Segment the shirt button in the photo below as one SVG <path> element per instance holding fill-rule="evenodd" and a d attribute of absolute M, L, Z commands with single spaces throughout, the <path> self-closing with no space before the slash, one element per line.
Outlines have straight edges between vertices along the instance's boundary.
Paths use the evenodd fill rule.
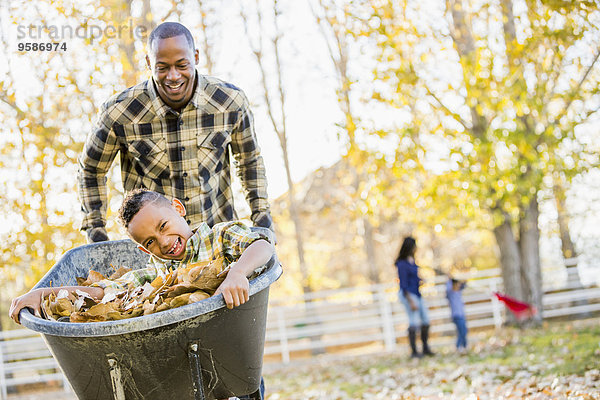
<path fill-rule="evenodd" d="M 182 146 L 181 149 L 181 151 L 184 151 L 185 149 L 186 148 Z"/>
<path fill-rule="evenodd" d="M 184 172 L 183 175 L 183 177 L 187 177 L 188 176 L 187 172 Z"/>
<path fill-rule="evenodd" d="M 191 222 L 191 220 L 188 219 L 187 222 L 189 225 Z"/>
<path fill-rule="evenodd" d="M 189 197 L 185 197 L 185 201 L 189 201 Z"/>
<path fill-rule="evenodd" d="M 179 120 L 179 124 L 180 126 L 183 125 L 183 120 Z"/>

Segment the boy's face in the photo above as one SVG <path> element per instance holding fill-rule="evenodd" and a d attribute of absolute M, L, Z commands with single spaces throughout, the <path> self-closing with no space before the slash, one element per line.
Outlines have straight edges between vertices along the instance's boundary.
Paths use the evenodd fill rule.
<path fill-rule="evenodd" d="M 185 208 L 176 198 L 170 206 L 164 204 L 150 203 L 142 207 L 138 213 L 132 218 L 128 226 L 128 232 L 131 236 L 133 240 L 142 246 L 151 253 L 163 259 L 178 260 L 184 257 L 187 240 L 191 237 L 193 233 L 183 217 L 185 216 Z"/>

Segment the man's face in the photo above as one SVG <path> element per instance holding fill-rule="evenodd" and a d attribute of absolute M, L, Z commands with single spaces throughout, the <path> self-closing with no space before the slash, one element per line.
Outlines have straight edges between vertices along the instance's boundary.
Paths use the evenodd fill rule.
<path fill-rule="evenodd" d="M 191 237 L 193 233 L 183 217 L 185 216 L 185 209 L 179 200 L 174 200 L 172 205 L 154 203 L 150 203 L 142 207 L 138 213 L 130 220 L 128 227 L 128 232 L 131 236 L 133 240 L 142 246 L 151 253 L 163 259 L 175 260 L 179 260 L 184 257 L 187 240 Z"/>
<path fill-rule="evenodd" d="M 167 105 L 176 110 L 180 110 L 188 103 L 192 96 L 194 91 L 195 67 L 198 63 L 199 59 L 199 55 L 198 51 L 191 48 L 185 36 L 182 35 L 164 39 L 157 39 L 149 50 L 149 54 L 146 57 L 147 64 L 151 71 L 156 84 L 158 93 L 161 98 Z"/>

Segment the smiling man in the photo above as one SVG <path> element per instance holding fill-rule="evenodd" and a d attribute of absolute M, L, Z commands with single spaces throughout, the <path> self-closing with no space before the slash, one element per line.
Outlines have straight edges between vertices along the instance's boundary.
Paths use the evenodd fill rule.
<path fill-rule="evenodd" d="M 273 229 L 268 203 L 265 170 L 253 125 L 253 119 L 246 96 L 239 88 L 215 78 L 202 75 L 196 70 L 199 54 L 189 30 L 179 23 L 167 22 L 156 27 L 149 36 L 146 63 L 153 77 L 112 97 L 102 105 L 96 124 L 88 136 L 79 159 L 78 188 L 84 214 L 82 227 L 91 243 L 108 239 L 105 227 L 107 202 L 106 175 L 117 154 L 120 154 L 121 172 L 124 189 L 128 192 L 136 188 L 146 188 L 180 200 L 187 210 L 186 223 L 193 229 L 203 222 L 211 226 L 219 222 L 237 220 L 231 191 L 230 155 L 233 155 L 250 208 L 254 225 Z"/>

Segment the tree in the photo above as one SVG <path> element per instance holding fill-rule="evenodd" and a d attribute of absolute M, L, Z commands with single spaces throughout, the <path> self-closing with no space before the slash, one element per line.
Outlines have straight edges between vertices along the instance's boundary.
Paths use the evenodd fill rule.
<path fill-rule="evenodd" d="M 470 212 L 485 212 L 492 218 L 491 225 L 499 248 L 506 293 L 532 303 L 542 312 L 538 217 L 538 195 L 545 186 L 544 177 L 562 173 L 564 166 L 561 160 L 568 159 L 571 177 L 598 164 L 597 155 L 586 153 L 579 144 L 575 129 L 598 111 L 599 53 L 598 9 L 595 2 L 525 1 L 517 9 L 511 0 L 503 0 L 498 3 L 486 1 L 447 0 L 426 2 L 361 1 L 354 9 L 354 16 L 365 23 L 361 35 L 377 42 L 379 63 L 375 69 L 375 79 L 385 85 L 375 88 L 372 98 L 398 109 L 399 113 L 420 114 L 423 118 L 409 118 L 403 128 L 388 132 L 387 136 L 399 135 L 400 141 L 417 139 L 421 152 L 414 153 L 416 163 L 426 167 L 428 156 L 435 154 L 445 162 L 432 169 L 437 177 L 426 182 L 421 196 L 430 197 L 433 206 L 443 199 L 465 199 L 458 206 Z"/>
<path fill-rule="evenodd" d="M 351 33 L 354 29 L 352 16 L 348 5 L 341 5 L 334 0 L 319 0 L 312 10 L 314 16 L 328 49 L 331 62 L 334 68 L 337 83 L 336 92 L 338 103 L 344 119 L 339 125 L 343 133 L 348 139 L 348 148 L 346 156 L 353 175 L 353 201 L 350 207 L 361 220 L 361 230 L 360 235 L 364 243 L 365 263 L 368 267 L 367 273 L 372 283 L 380 283 L 380 270 L 374 240 L 374 206 L 377 202 L 372 200 L 376 196 L 372 189 L 379 177 L 373 175 L 374 167 L 377 162 L 376 157 L 372 157 L 368 152 L 363 151 L 357 136 L 361 124 L 358 112 L 354 106 L 356 94 L 352 92 L 355 81 L 350 74 L 350 63 L 353 47 L 356 47 Z"/>
<path fill-rule="evenodd" d="M 106 28 L 109 24 L 118 28 L 129 21 L 132 27 L 131 2 L 110 2 L 101 7 L 93 1 L 82 2 L 67 10 L 60 4 L 40 0 L 26 4 L 2 3 L 2 15 L 8 15 L 10 26 L 40 42 L 49 39 L 66 45 L 66 50 L 15 52 L 3 31 L 0 40 L 3 59 L 7 60 L 6 69 L 0 71 L 0 112 L 2 116 L 4 131 L 1 138 L 0 163 L 3 183 L 0 194 L 3 200 L 0 205 L 6 218 L 7 227 L 0 233 L 2 292 L 6 294 L 5 301 L 31 287 L 68 249 L 85 243 L 85 237 L 79 232 L 80 206 L 74 189 L 77 170 L 77 158 L 89 126 L 100 105 L 115 89 L 135 80 L 139 75 L 141 41 L 125 29 L 117 38 L 91 33 L 90 27 Z M 142 1 L 143 24 L 149 24 L 149 0 Z M 111 171 L 110 193 L 119 194 L 116 176 Z M 118 230 L 116 224 L 109 218 L 108 228 L 115 235 Z M 74 35 L 77 28 L 86 28 L 84 37 Z M 109 216 L 115 205 L 113 201 L 109 210 Z"/>
<path fill-rule="evenodd" d="M 264 26 L 260 3 L 256 0 L 256 11 L 258 30 L 258 37 L 253 44 L 249 28 L 249 18 L 242 7 L 241 15 L 252 52 L 256 59 L 260 72 L 263 99 L 265 103 L 268 116 L 273 128 L 277 135 L 281 147 L 288 187 L 288 200 L 290 216 L 294 226 L 297 252 L 302 280 L 302 287 L 305 294 L 313 291 L 310 279 L 310 274 L 305 260 L 304 249 L 304 241 L 301 221 L 298 213 L 298 209 L 294 186 L 291 176 L 291 168 L 288 153 L 288 136 L 285 103 L 286 97 L 282 77 L 282 68 L 280 52 L 280 41 L 283 35 L 282 31 L 279 26 L 279 18 L 281 13 L 277 0 L 273 0 L 272 4 L 274 33 L 270 41 L 273 54 L 273 64 L 274 76 L 273 91 L 269 89 L 268 75 L 267 71 L 268 67 L 263 46 L 263 32 Z"/>

